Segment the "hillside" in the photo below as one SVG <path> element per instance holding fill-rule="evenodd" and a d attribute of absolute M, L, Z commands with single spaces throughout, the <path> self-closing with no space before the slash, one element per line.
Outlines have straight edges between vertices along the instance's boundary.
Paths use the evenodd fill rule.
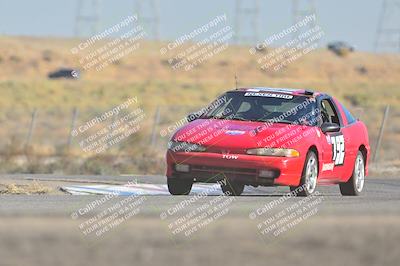
<path fill-rule="evenodd" d="M 43 156 L 57 156 L 64 150 L 69 134 L 72 112 L 75 107 L 79 111 L 78 124 L 91 119 L 94 114 L 101 113 L 120 104 L 130 98 L 137 96 L 139 104 L 146 114 L 142 130 L 119 147 L 102 155 L 131 154 L 138 151 L 131 146 L 146 147 L 152 131 L 154 114 L 157 106 L 161 113 L 156 133 L 183 118 L 187 112 L 205 105 L 222 92 L 235 86 L 235 74 L 239 86 L 258 86 L 308 88 L 327 92 L 335 96 L 349 106 L 356 115 L 366 121 L 370 132 L 371 143 L 373 147 L 376 139 L 385 106 L 389 104 L 391 108 L 380 155 L 382 160 L 397 160 L 400 154 L 397 148 L 400 138 L 400 56 L 391 54 L 376 54 L 356 52 L 344 57 L 339 57 L 324 49 L 317 50 L 303 56 L 279 71 L 262 71 L 257 61 L 257 57 L 249 53 L 249 47 L 232 46 L 190 71 L 174 70 L 168 62 L 168 57 L 160 55 L 160 49 L 166 43 L 143 42 L 139 49 L 115 62 L 101 71 L 92 70 L 82 71 L 80 80 L 51 80 L 47 78 L 48 73 L 62 67 L 82 68 L 79 63 L 79 57 L 71 53 L 71 49 L 79 44 L 80 40 L 67 39 L 18 37 L 4 37 L 0 38 L 0 123 L 1 149 L 8 163 L 12 160 L 17 165 L 8 171 L 15 171 L 24 164 L 13 158 L 21 153 L 28 133 L 33 110 L 37 109 L 37 120 L 29 149 L 30 154 L 39 154 Z M 161 137 L 157 133 L 157 143 L 147 154 L 153 154 L 154 163 L 161 162 L 167 137 Z M 129 167 L 117 167 L 104 171 L 138 171 L 145 172 L 149 169 L 140 169 L 139 164 L 124 161 L 120 165 L 130 164 L 135 166 Z M 74 142 L 70 151 L 79 158 L 92 158 L 90 154 L 82 153 Z M 63 164 L 45 171 L 66 170 Z M 79 172 L 94 172 L 90 169 L 80 168 Z M 147 157 L 142 154 L 135 153 L 135 158 Z M 162 165 L 153 171 L 162 173 Z"/>

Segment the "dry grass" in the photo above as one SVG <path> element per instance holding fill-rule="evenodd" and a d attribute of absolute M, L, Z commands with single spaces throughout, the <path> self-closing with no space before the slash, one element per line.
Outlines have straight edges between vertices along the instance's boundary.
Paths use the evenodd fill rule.
<path fill-rule="evenodd" d="M 374 176 L 385 177 L 390 177 L 399 176 L 400 172 L 400 161 L 398 160 L 392 160 L 394 161 L 390 161 L 371 163 L 369 166 L 369 171 L 370 175 Z"/>
<path fill-rule="evenodd" d="M 363 106 L 363 95 L 374 96 L 396 105 L 400 103 L 400 92 L 396 89 L 400 81 L 400 55 L 378 55 L 359 52 L 351 54 L 344 58 L 337 56 L 326 50 L 319 50 L 302 57 L 280 72 L 262 72 L 256 61 L 257 57 L 250 55 L 247 47 L 239 47 L 233 46 L 192 71 L 173 71 L 165 61 L 169 58 L 159 55 L 160 43 L 146 43 L 137 52 L 124 58 L 121 64 L 109 66 L 99 73 L 94 70 L 84 72 L 80 81 L 47 80 L 47 73 L 61 66 L 79 67 L 78 57 L 71 54 L 69 50 L 79 42 L 72 39 L 55 39 L 0 37 L 0 50 L 3 60 L 0 64 L 2 70 L 0 74 L 0 87 L 2 91 L 0 106 L 5 109 L 16 107 L 27 109 L 33 108 L 67 110 L 75 106 L 82 110 L 93 108 L 102 109 L 118 104 L 123 100 L 133 95 L 138 95 L 143 106 L 150 108 L 160 105 L 197 105 L 207 103 L 218 94 L 235 85 L 234 77 L 237 73 L 240 86 L 309 87 L 328 92 L 350 103 L 349 98 L 359 97 Z M 381 102 L 370 101 L 375 106 L 385 104 Z M 360 68 L 364 68 L 366 72 L 359 72 Z M 19 60 L 11 59 L 18 56 Z"/>
<path fill-rule="evenodd" d="M 23 194 L 27 195 L 38 194 L 46 194 L 51 193 L 53 189 L 49 187 L 45 186 L 41 184 L 36 181 L 34 181 L 27 184 L 17 184 L 13 183 L 7 184 L 0 184 L 0 194 Z"/>
<path fill-rule="evenodd" d="M 382 149 L 382 161 L 399 158 L 399 152 L 393 143 L 400 142 L 400 98 L 400 55 L 378 54 L 359 52 L 352 53 L 345 57 L 339 57 L 324 49 L 317 50 L 298 59 L 280 72 L 269 72 L 261 71 L 256 57 L 249 54 L 248 47 L 231 46 L 225 51 L 189 72 L 181 70 L 174 71 L 168 64 L 168 57 L 160 55 L 159 49 L 166 44 L 153 42 L 146 42 L 134 53 L 121 59 L 119 63 L 108 66 L 101 73 L 94 70 L 83 72 L 81 80 L 47 80 L 48 72 L 63 66 L 79 67 L 78 57 L 71 54 L 70 49 L 80 42 L 75 39 L 64 39 L 21 37 L 0 37 L 0 90 L 1 94 L 0 101 L 0 152 L 10 157 L 25 151 L 23 145 L 26 140 L 32 110 L 38 108 L 38 119 L 29 152 L 46 156 L 63 153 L 68 137 L 73 107 L 77 107 L 79 111 L 78 125 L 134 96 L 138 97 L 139 104 L 146 114 L 147 118 L 143 123 L 139 138 L 125 141 L 131 149 L 122 149 L 125 155 L 149 152 L 146 148 L 150 134 L 155 110 L 158 105 L 162 108 L 160 128 L 164 128 L 183 118 L 185 114 L 208 103 L 222 92 L 235 86 L 234 76 L 237 75 L 239 86 L 258 86 L 311 88 L 330 93 L 342 101 L 368 124 L 371 143 L 375 143 L 384 106 L 391 105 L 390 122 L 386 129 Z M 77 157 L 89 157 L 75 146 L 70 151 Z M 158 152 L 164 153 L 166 137 L 158 141 Z M 118 156 L 122 150 L 118 148 L 107 152 Z"/>
<path fill-rule="evenodd" d="M 211 265 L 228 265 L 233 266 L 246 265 L 263 266 L 267 257 L 269 264 L 278 266 L 297 265 L 319 266 L 323 260 L 323 265 L 330 266 L 350 264 L 356 266 L 398 265 L 399 255 L 397 246 L 400 235 L 398 224 L 400 220 L 398 216 L 379 215 L 367 216 L 352 215 L 333 215 L 329 217 L 314 218 L 301 225 L 275 241 L 270 242 L 264 241 L 257 232 L 256 226 L 246 217 L 222 219 L 199 232 L 196 237 L 177 239 L 172 238 L 166 223 L 161 222 L 159 217 L 151 218 L 137 217 L 123 224 L 114 231 L 108 232 L 109 236 L 98 238 L 91 242 L 87 237 L 83 237 L 79 227 L 80 222 L 67 218 L 47 216 L 43 217 L 19 217 L 1 218 L 0 223 L 0 255 L 5 265 L 32 265 L 49 266 L 80 265 L 90 260 L 92 264 L 100 266 L 113 264 L 120 265 L 131 265 L 133 260 L 136 266 L 147 265 L 167 265 L 184 266 L 189 265 L 198 266 L 206 264 Z M 53 259 L 49 259 L 49 254 L 57 254 Z M 134 250 L 126 247 L 127 245 L 135 246 Z M 312 251 L 312 255 L 304 256 Z"/>

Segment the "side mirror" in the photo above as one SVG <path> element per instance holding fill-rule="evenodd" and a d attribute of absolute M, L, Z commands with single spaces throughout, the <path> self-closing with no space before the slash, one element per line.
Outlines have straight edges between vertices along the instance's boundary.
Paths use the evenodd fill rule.
<path fill-rule="evenodd" d="M 326 122 L 321 125 L 321 129 L 323 133 L 332 132 L 338 132 L 340 131 L 340 127 L 339 125 L 335 123 L 330 123 Z"/>

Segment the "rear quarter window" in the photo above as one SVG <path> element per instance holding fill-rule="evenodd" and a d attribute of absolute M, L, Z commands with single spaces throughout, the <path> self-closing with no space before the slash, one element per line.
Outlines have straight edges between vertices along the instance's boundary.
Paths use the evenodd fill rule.
<path fill-rule="evenodd" d="M 347 119 L 348 123 L 348 124 L 352 124 L 355 123 L 357 119 L 355 118 L 345 106 L 341 104 L 342 109 Z"/>

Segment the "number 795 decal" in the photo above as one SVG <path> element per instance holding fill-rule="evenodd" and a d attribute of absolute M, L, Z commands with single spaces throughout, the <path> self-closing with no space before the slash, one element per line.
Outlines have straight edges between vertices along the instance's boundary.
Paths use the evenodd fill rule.
<path fill-rule="evenodd" d="M 331 136 L 332 150 L 332 160 L 334 163 L 334 165 L 343 165 L 344 161 L 345 153 L 345 144 L 344 137 L 341 133 L 341 135 Z"/>

